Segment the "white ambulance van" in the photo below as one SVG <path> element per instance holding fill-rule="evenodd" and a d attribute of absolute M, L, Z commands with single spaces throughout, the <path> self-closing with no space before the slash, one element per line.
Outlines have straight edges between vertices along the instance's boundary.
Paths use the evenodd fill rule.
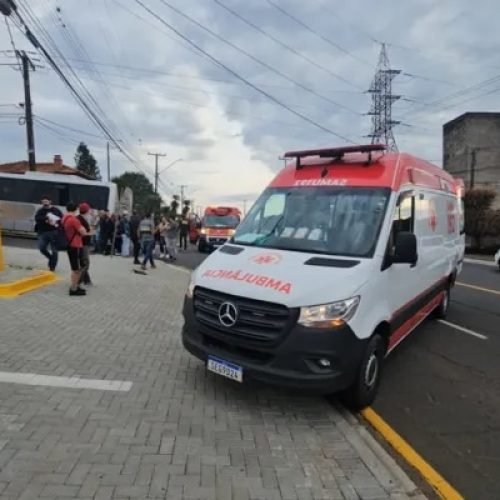
<path fill-rule="evenodd" d="M 193 274 L 185 299 L 183 341 L 185 348 L 206 363 L 208 370 L 239 382 L 251 379 L 273 384 L 323 393 L 340 393 L 352 408 L 360 409 L 370 404 L 375 397 L 385 357 L 431 313 L 439 317 L 446 316 L 452 288 L 464 258 L 463 206 L 462 201 L 463 183 L 438 167 L 408 154 L 387 151 L 382 144 L 285 153 L 294 160 L 280 172 L 258 199 L 229 242 L 207 258 Z"/>

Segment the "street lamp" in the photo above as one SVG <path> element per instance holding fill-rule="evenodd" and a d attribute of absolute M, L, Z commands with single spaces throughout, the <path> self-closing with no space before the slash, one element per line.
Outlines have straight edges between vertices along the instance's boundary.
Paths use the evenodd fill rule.
<path fill-rule="evenodd" d="M 173 161 L 168 165 L 160 172 L 159 173 L 160 175 L 164 173 L 164 172 L 170 168 L 176 163 L 182 161 L 184 161 L 183 158 L 179 158 Z"/>

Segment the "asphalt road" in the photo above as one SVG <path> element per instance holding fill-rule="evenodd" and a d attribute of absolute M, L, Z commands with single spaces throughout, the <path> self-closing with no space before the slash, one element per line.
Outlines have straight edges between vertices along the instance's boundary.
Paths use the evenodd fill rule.
<path fill-rule="evenodd" d="M 466 264 L 452 295 L 452 302 L 447 320 L 451 325 L 429 319 L 414 331 L 388 358 L 378 397 L 373 407 L 393 428 L 467 499 L 488 500 L 500 499 L 500 361 L 500 272 L 494 267 L 476 264 Z M 193 269 L 207 256 L 199 253 L 192 247 L 188 252 L 179 254 L 177 265 Z M 34 246 L 34 241 L 5 238 L 5 245 Z M 457 325 L 487 338 L 482 338 L 460 330 Z"/>
<path fill-rule="evenodd" d="M 457 326 L 464 327 L 487 337 L 482 339 L 448 325 L 429 320 L 422 324 L 387 360 L 379 395 L 373 408 L 467 499 L 500 499 L 500 273 L 496 268 L 467 263 L 452 294 L 452 302 L 447 320 Z M 468 287 L 464 285 L 488 288 L 491 292 Z"/>

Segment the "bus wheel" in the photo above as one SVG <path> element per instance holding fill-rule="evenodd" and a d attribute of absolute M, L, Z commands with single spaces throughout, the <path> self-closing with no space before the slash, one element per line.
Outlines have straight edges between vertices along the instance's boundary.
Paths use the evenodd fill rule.
<path fill-rule="evenodd" d="M 385 343 L 383 339 L 379 334 L 375 334 L 369 341 L 359 367 L 354 383 L 343 393 L 341 398 L 346 406 L 353 410 L 358 411 L 363 409 L 370 405 L 374 400 L 377 392 L 382 371 L 385 351 Z"/>
<path fill-rule="evenodd" d="M 442 299 L 440 303 L 434 311 L 434 316 L 438 319 L 445 319 L 447 315 L 449 307 L 450 299 L 450 295 L 451 289 L 449 284 L 445 287 L 444 293 Z"/>

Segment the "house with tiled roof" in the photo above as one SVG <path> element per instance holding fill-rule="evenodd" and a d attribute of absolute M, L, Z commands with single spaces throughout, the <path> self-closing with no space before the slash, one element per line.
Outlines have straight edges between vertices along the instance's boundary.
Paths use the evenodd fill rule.
<path fill-rule="evenodd" d="M 72 167 L 65 165 L 61 156 L 62 155 L 55 155 L 53 161 L 54 162 L 48 162 L 36 163 L 36 171 L 43 173 L 50 173 L 66 175 L 75 175 L 87 179 L 92 179 L 92 178 Z M 29 165 L 27 160 L 0 164 L 0 172 L 13 174 L 17 173 L 22 174 L 29 171 Z"/>

